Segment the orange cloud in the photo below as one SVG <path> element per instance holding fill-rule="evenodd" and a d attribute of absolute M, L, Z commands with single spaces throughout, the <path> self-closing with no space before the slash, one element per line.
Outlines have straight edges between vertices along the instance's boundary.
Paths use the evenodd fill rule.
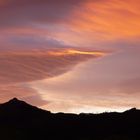
<path fill-rule="evenodd" d="M 102 57 L 105 53 L 103 52 L 94 52 L 90 51 L 86 52 L 78 50 L 73 50 L 67 49 L 69 50 L 63 49 L 61 47 L 61 51 L 57 49 L 44 51 L 40 50 L 19 51 L 15 51 L 1 52 L 0 55 L 0 84 L 6 84 L 17 83 L 28 82 L 53 77 L 64 73 L 70 70 L 71 70 L 72 67 L 81 62 L 92 58 Z"/>
<path fill-rule="evenodd" d="M 49 55 L 60 56 L 73 55 L 89 55 L 93 56 L 100 57 L 105 55 L 105 53 L 100 51 L 82 51 L 71 49 L 65 49 L 67 50 L 62 51 L 64 50 L 55 52 L 52 51 L 49 51 L 48 53 Z"/>
<path fill-rule="evenodd" d="M 82 10 L 81 11 L 77 10 L 75 10 L 74 15 L 75 17 L 73 21 L 73 24 L 75 28 L 75 30 L 85 31 L 98 33 L 106 37 L 107 38 L 111 38 L 130 37 L 139 36 L 140 34 L 140 2 L 137 0 L 129 0 L 125 1 L 119 0 L 110 0 L 106 1 L 102 0 L 103 1 L 96 2 L 90 1 L 83 3 L 81 7 Z"/>
<path fill-rule="evenodd" d="M 12 47 L 13 42 L 17 42 L 16 39 L 25 37 L 29 36 L 36 37 L 34 40 L 38 40 L 38 37 L 45 40 L 45 38 L 49 37 L 56 40 L 61 42 L 65 45 L 91 47 L 97 47 L 96 44 L 102 45 L 102 42 L 107 41 L 112 41 L 120 39 L 130 40 L 131 39 L 139 38 L 140 34 L 140 2 L 137 0 L 106 0 L 108 1 L 102 0 L 79 0 L 63 2 L 59 5 L 56 6 L 57 1 L 53 2 L 47 0 L 42 2 L 38 0 L 36 2 L 38 3 L 33 3 L 33 1 L 28 2 L 28 1 L 23 2 L 24 6 L 20 6 L 23 4 L 15 0 L 15 6 L 13 1 L 6 5 L 9 7 L 7 9 L 3 8 L 0 15 L 1 19 L 2 19 L 0 23 L 2 34 L 1 40 L 10 46 Z M 34 9 L 34 5 L 38 7 L 40 12 L 36 14 L 36 9 Z M 55 7 L 57 11 L 62 11 L 56 13 L 54 9 Z M 50 3 L 51 8 L 46 8 Z M 27 15 L 26 12 L 30 13 L 26 17 L 23 15 Z M 13 35 L 16 36 L 14 40 L 12 37 Z M 66 6 L 70 7 L 72 8 L 63 8 Z M 10 38 L 8 43 L 7 38 Z M 14 8 L 19 6 L 21 8 Z M 26 41 L 21 42 L 24 44 Z M 51 9 L 48 12 L 47 9 Z M 26 4 L 28 5 L 26 8 Z"/>
<path fill-rule="evenodd" d="M 52 48 L 54 49 L 42 50 L 41 49 L 37 50 L 31 49 L 27 51 L 18 51 L 20 50 L 12 51 L 1 51 L 0 54 L 0 102 L 4 102 L 9 99 L 13 97 L 17 97 L 38 106 L 46 104 L 46 100 L 45 102 L 37 93 L 39 92 L 29 86 L 29 82 L 37 81 L 39 80 L 46 79 L 57 76 L 63 74 L 68 71 L 70 71 L 73 67 L 81 62 L 85 61 L 92 58 L 96 58 L 104 56 L 105 52 L 95 51 L 83 51 L 71 49 L 63 49 L 59 50 L 57 47 L 56 49 Z"/>
<path fill-rule="evenodd" d="M 85 45 L 89 45 L 94 43 L 98 43 L 101 41 L 112 41 L 120 39 L 125 39 L 129 40 L 131 39 L 138 38 L 140 35 L 140 1 L 136 0 L 107 0 L 92 1 L 94 0 L 88 0 L 86 1 L 81 3 L 81 4 L 78 8 L 76 7 L 71 13 L 71 19 L 70 19 L 67 24 L 66 22 L 67 32 L 60 32 L 55 34 L 57 39 L 58 38 L 68 44 L 77 45 Z"/>

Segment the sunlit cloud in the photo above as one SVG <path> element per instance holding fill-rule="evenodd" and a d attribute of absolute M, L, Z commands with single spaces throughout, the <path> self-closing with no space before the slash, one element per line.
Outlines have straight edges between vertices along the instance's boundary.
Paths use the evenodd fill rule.
<path fill-rule="evenodd" d="M 3 102 L 14 96 L 47 109 L 53 110 L 54 112 L 61 111 L 79 112 L 83 110 L 84 112 L 92 111 L 92 109 L 98 110 L 113 109 L 115 108 L 121 110 L 133 106 L 140 107 L 138 100 L 140 91 L 139 86 L 140 81 L 139 76 L 140 42 L 140 1 L 138 0 L 55 0 L 0 0 L 0 101 Z M 77 67 L 83 65 L 81 64 L 86 65 L 77 70 Z M 91 63 L 84 63 L 90 60 Z"/>
<path fill-rule="evenodd" d="M 75 24 L 77 29 L 84 31 L 88 31 L 97 33 L 97 32 L 101 35 L 106 36 L 105 40 L 106 39 L 117 38 L 135 37 L 140 35 L 140 30 L 139 32 L 140 26 L 140 16 L 139 18 L 140 13 L 139 8 L 140 8 L 138 0 L 129 0 L 126 2 L 127 1 L 117 0 L 110 0 L 106 1 L 102 1 L 96 2 L 88 1 L 84 3 L 82 8 L 82 12 L 78 11 L 75 12 L 75 16 L 78 17 L 73 21 Z"/>
<path fill-rule="evenodd" d="M 55 51 L 35 50 L 31 51 L 15 51 L 1 52 L 0 55 L 0 66 L 1 64 L 0 71 L 0 84 L 6 84 L 16 82 L 14 83 L 23 82 L 28 82 L 36 80 L 41 80 L 41 79 L 53 77 L 71 70 L 72 67 L 81 62 L 92 58 L 102 57 L 105 52 L 86 52 L 74 50 L 65 50 L 61 49 L 60 52 L 57 48 Z M 75 61 L 72 60 L 76 59 L 75 60 Z"/>
<path fill-rule="evenodd" d="M 1 40 L 6 40 L 1 43 L 5 46 L 9 46 L 13 47 L 17 42 L 26 45 L 29 43 L 25 43 L 25 37 L 31 38 L 32 36 L 36 40 L 41 40 L 38 44 L 34 43 L 40 47 L 40 45 L 48 46 L 44 38 L 51 38 L 60 42 L 65 45 L 96 48 L 102 46 L 102 48 L 106 48 L 105 43 L 110 42 L 122 40 L 128 41 L 138 40 L 140 35 L 140 10 L 140 5 L 138 0 L 130 0 L 126 1 L 118 0 L 107 0 L 109 1 L 101 0 L 82 0 L 68 1 L 70 0 L 62 1 L 58 4 L 57 0 L 49 1 L 51 0 L 42 1 L 36 0 L 33 5 L 33 0 L 23 2 L 19 2 L 16 0 L 11 0 L 4 4 L 9 8 L 6 9 L 3 7 L 0 14 L 1 21 L 0 22 L 0 26 L 2 34 Z M 45 43 L 43 45 L 41 41 Z M 112 46 L 113 49 L 116 46 Z M 29 41 L 27 38 L 27 42 Z"/>
<path fill-rule="evenodd" d="M 137 39 L 140 35 L 140 5 L 138 0 L 130 0 L 126 1 L 118 0 L 110 0 L 106 1 L 102 0 L 96 1 L 89 0 L 84 2 L 80 4 L 80 6 L 72 11 L 71 15 L 72 19 L 67 24 L 68 27 L 67 32 L 56 32 L 56 37 L 57 37 L 63 40 L 68 44 L 82 45 L 83 44 L 89 46 L 87 45 L 94 47 L 96 45 L 100 46 L 105 44 L 105 42 L 112 41 L 119 41 L 119 39 L 126 40 L 128 41 Z"/>
<path fill-rule="evenodd" d="M 140 96 L 140 86 L 139 88 L 140 80 L 140 76 L 139 72 L 140 70 L 139 63 L 140 53 L 139 49 L 133 50 L 133 52 L 130 48 L 127 52 L 119 52 L 114 55 L 109 55 L 103 58 L 87 61 L 89 62 L 82 63 L 73 69 L 73 70 L 54 78 L 38 81 L 31 83 L 31 87 L 37 91 L 40 95 L 42 99 L 48 99 L 53 102 L 51 104 L 42 106 L 44 108 L 48 108 L 55 112 L 60 111 L 69 112 L 79 112 L 83 109 L 84 112 L 91 112 L 95 111 L 99 112 L 106 111 L 122 111 L 130 108 L 135 107 L 139 108 L 140 106 L 139 100 Z"/>
<path fill-rule="evenodd" d="M 79 51 L 75 50 L 69 51 L 72 49 L 66 49 L 61 48 L 61 50 L 58 50 L 58 48 L 54 48 L 56 49 L 41 50 L 43 49 L 34 50 L 31 49 L 27 51 L 16 50 L 1 51 L 0 54 L 0 66 L 1 64 L 0 71 L 0 102 L 3 102 L 13 97 L 17 97 L 31 103 L 32 104 L 40 106 L 45 103 L 46 105 L 50 101 L 42 99 L 41 98 L 36 90 L 31 87 L 30 88 L 29 82 L 30 82 L 51 78 L 63 74 L 71 70 L 78 64 L 84 61 L 91 59 L 95 59 L 104 56 L 100 54 L 104 54 L 107 52 L 97 51 L 99 52 L 85 51 L 85 52 L 78 50 Z M 60 53 L 59 55 L 56 53 Z"/>
<path fill-rule="evenodd" d="M 49 51 L 48 54 L 56 56 L 60 56 L 73 55 L 89 55 L 99 57 L 103 56 L 107 53 L 99 51 L 82 51 L 71 49 L 67 49 L 63 51 L 59 51 L 55 52 Z"/>

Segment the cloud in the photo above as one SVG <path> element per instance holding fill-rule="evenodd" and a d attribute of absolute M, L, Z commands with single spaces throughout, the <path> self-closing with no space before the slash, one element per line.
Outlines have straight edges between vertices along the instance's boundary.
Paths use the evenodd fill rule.
<path fill-rule="evenodd" d="M 20 44 L 21 48 L 28 46 L 32 44 L 37 47 L 46 46 L 46 49 L 50 44 L 45 40 L 49 38 L 55 40 L 64 45 L 85 47 L 98 48 L 102 45 L 102 48 L 107 48 L 105 44 L 111 42 L 117 41 L 121 39 L 123 41 L 132 42 L 138 40 L 140 36 L 140 31 L 139 33 L 140 25 L 140 21 L 139 14 L 140 16 L 139 5 L 140 5 L 138 0 L 131 0 L 125 1 L 117 0 L 107 0 L 109 1 L 101 0 L 59 0 L 59 2 L 56 0 L 28 0 L 23 1 L 11 0 L 1 1 L 0 24 L 0 31 L 1 29 L 0 39 L 1 47 L 5 47 L 13 48 L 19 44 Z M 117 48 L 115 45 L 111 45 L 112 48 Z M 55 43 L 55 47 L 57 46 Z"/>
<path fill-rule="evenodd" d="M 81 12 L 77 10 L 75 12 L 75 19 L 73 22 L 76 27 L 77 30 L 79 26 L 79 30 L 98 33 L 101 35 L 106 36 L 106 38 L 105 39 L 113 38 L 127 37 L 131 36 L 131 37 L 140 35 L 140 33 L 138 29 L 140 29 L 140 20 L 139 15 L 140 13 L 139 8 L 140 8 L 138 0 L 129 0 L 126 2 L 127 1 L 115 0 L 111 0 L 105 1 L 104 0 L 97 2 L 89 1 L 85 2 L 81 7 L 82 11 Z"/>
<path fill-rule="evenodd" d="M 113 97 L 114 93 L 112 90 L 115 90 L 115 94 L 122 94 L 118 97 L 106 99 L 103 95 L 99 98 L 104 97 L 106 101 L 101 103 L 96 100 L 92 100 L 98 102 L 91 105 L 104 105 L 111 106 L 115 99 L 119 100 L 124 95 L 130 95 L 129 90 L 134 93 L 139 91 L 138 87 L 139 79 L 137 79 L 139 76 L 139 65 L 137 68 L 139 57 L 139 49 L 140 25 L 140 4 L 139 0 L 129 0 L 125 1 L 119 0 L 42 0 L 0 0 L 0 70 L 0 87 L 1 85 L 0 96 L 4 99 L 16 96 L 26 99 L 28 101 L 33 97 L 33 103 L 44 104 L 41 96 L 37 97 L 38 91 L 30 87 L 29 82 L 52 78 L 65 73 L 73 69 L 77 65 L 87 60 L 102 57 L 103 50 L 114 50 L 115 50 L 112 58 L 102 59 L 102 64 L 97 66 L 91 64 L 88 71 L 87 69 L 84 74 L 79 72 L 72 76 L 76 77 L 80 74 L 79 79 L 75 79 L 69 83 L 67 80 L 61 83 L 55 83 L 58 84 L 53 90 L 64 92 L 66 96 L 68 88 L 71 95 L 76 94 L 77 96 L 86 94 L 87 98 L 87 103 L 81 103 L 83 108 L 88 103 L 89 97 L 91 100 L 91 95 L 86 93 L 87 88 L 91 94 L 94 87 L 95 95 L 108 93 L 109 97 Z M 136 100 L 131 97 L 128 102 L 124 97 L 125 102 L 121 102 L 120 106 L 126 105 L 127 107 L 130 102 L 134 105 Z M 58 101 L 61 107 L 65 104 L 66 108 L 69 107 L 61 100 L 62 104 Z M 72 101 L 75 102 L 82 100 L 86 96 L 82 96 L 79 100 Z M 71 90 L 81 91 L 79 95 Z M 122 54 L 118 55 L 117 54 L 120 50 L 124 50 Z M 51 90 L 55 85 L 49 85 Z M 28 86 L 18 85 L 26 83 Z M 15 91 L 19 91 L 21 94 L 15 93 Z M 92 50 L 102 50 L 97 52 Z M 10 92 L 13 91 L 11 95 L 7 93 Z M 137 88 L 135 90 L 129 87 Z M 80 80 L 85 77 L 84 81 Z M 119 102 L 115 101 L 118 106 Z M 51 102 L 50 106 L 54 106 Z"/>
<path fill-rule="evenodd" d="M 65 73 L 70 70 L 76 65 L 86 60 L 100 57 L 104 56 L 105 52 L 95 51 L 90 51 L 78 50 L 62 48 L 59 51 L 58 48 L 52 49 L 45 50 L 41 49 L 37 50 L 31 49 L 27 51 L 16 50 L 8 51 L 1 51 L 0 54 L 0 102 L 4 102 L 10 99 L 10 98 L 17 97 L 30 103 L 34 105 L 41 106 L 48 104 L 51 101 L 43 100 L 41 97 L 38 93 L 38 91 L 31 87 L 29 83 L 30 82 L 51 78 Z"/>
<path fill-rule="evenodd" d="M 58 0 L 60 1 L 54 0 L 23 0 L 19 2 L 18 0 L 8 0 L 3 3 L 3 1 L 1 7 L 1 12 L 0 16 L 1 20 L 0 23 L 1 27 L 12 26 L 16 26 L 29 25 L 33 22 L 44 23 L 49 23 L 61 22 L 62 19 L 67 17 L 70 11 L 79 4 L 83 0 Z"/>
<path fill-rule="evenodd" d="M 62 49 L 59 52 L 58 49 L 57 49 L 56 50 L 50 51 L 39 50 L 33 51 L 25 51 L 1 52 L 0 55 L 0 66 L 1 64 L 0 71 L 0 84 L 2 85 L 14 83 L 24 82 L 28 82 L 32 81 L 39 80 L 56 76 L 64 73 L 70 70 L 71 70 L 72 67 L 81 62 L 87 60 L 91 58 L 97 58 L 102 56 L 104 52 L 100 52 L 101 53 L 102 54 L 95 54 L 99 52 L 94 52 L 93 53 L 94 54 L 80 54 L 79 52 L 69 53 L 66 52 Z M 58 52 L 61 53 L 65 53 L 61 55 L 55 55 L 55 53 L 57 54 Z M 88 53 L 92 53 L 93 52 L 90 52 Z"/>
<path fill-rule="evenodd" d="M 140 36 L 140 9 L 140 2 L 137 0 L 130 0 L 126 1 L 118 0 L 107 0 L 109 1 L 102 0 L 96 1 L 88 0 L 83 2 L 80 6 L 72 11 L 70 17 L 71 19 L 67 24 L 68 27 L 67 32 L 57 32 L 56 31 L 55 36 L 60 39 L 65 41 L 64 42 L 68 44 L 83 45 L 93 47 L 93 48 L 97 46 L 97 47 L 101 46 L 105 47 L 105 44 L 111 41 L 127 40 L 127 42 L 137 40 Z M 111 46 L 114 47 L 116 46 Z"/>
<path fill-rule="evenodd" d="M 37 91 L 43 99 L 47 99 L 53 102 L 45 107 L 51 109 L 55 112 L 59 111 L 74 112 L 80 112 L 81 110 L 85 112 L 92 112 L 98 110 L 105 111 L 114 109 L 115 111 L 128 109 L 129 108 L 135 107 L 139 108 L 140 106 L 139 100 L 140 96 L 140 75 L 139 71 L 140 71 L 139 61 L 140 57 L 140 53 L 139 48 L 132 50 L 130 47 L 127 51 L 125 50 L 105 57 L 101 59 L 95 59 L 93 62 L 92 60 L 85 63 L 81 63 L 81 64 L 71 71 L 60 76 L 45 80 L 45 79 L 40 81 L 36 81 L 32 83 L 31 87 Z"/>
<path fill-rule="evenodd" d="M 1 30 L 0 37 L 0 49 L 7 48 L 19 48 L 36 47 L 41 48 L 39 47 L 45 46 L 46 48 L 54 46 L 50 45 L 50 39 L 53 43 L 55 39 L 55 41 L 59 42 L 57 46 L 55 43 L 55 47 L 59 47 L 60 45 L 61 40 L 57 40 L 52 34 L 52 32 L 60 31 L 61 33 L 61 27 L 58 27 L 64 25 L 63 23 L 68 21 L 69 15 L 71 13 L 72 9 L 77 7 L 82 1 L 83 0 L 59 0 L 59 2 L 56 0 L 27 0 L 23 1 L 23 0 L 19 2 L 18 0 L 8 0 L 4 1 L 0 1 L 1 2 L 0 6 L 0 32 Z"/>

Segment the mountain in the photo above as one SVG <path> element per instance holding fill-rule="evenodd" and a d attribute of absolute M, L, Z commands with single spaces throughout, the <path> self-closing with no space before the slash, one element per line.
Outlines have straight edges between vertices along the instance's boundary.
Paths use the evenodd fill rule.
<path fill-rule="evenodd" d="M 49 111 L 45 111 L 34 106 L 30 105 L 27 103 L 23 101 L 16 99 L 18 98 L 14 98 L 9 101 L 3 104 L 0 104 L 0 118 L 4 117 L 2 118 L 6 119 L 4 118 L 13 118 L 12 122 L 15 118 L 16 122 L 18 120 L 20 121 L 22 119 L 26 119 L 38 117 L 45 113 L 46 114 L 50 114 L 50 112 Z"/>
<path fill-rule="evenodd" d="M 31 105 L 30 105 L 23 101 L 19 100 L 15 98 L 5 103 L 0 105 L 0 139 L 5 140 L 33 140 L 37 139 L 46 140 L 54 140 L 58 139 L 73 140 L 140 140 L 140 110 L 133 108 L 122 113 L 112 112 L 113 113 L 91 114 L 86 114 L 82 113 L 78 115 L 72 114 L 58 113 L 54 114 L 48 111 L 43 110 Z"/>

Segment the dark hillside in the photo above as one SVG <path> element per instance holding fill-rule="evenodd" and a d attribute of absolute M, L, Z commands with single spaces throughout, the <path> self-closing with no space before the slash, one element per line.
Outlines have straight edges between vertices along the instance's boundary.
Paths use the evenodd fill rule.
<path fill-rule="evenodd" d="M 68 114 L 60 113 L 54 114 L 48 111 L 43 110 L 28 104 L 15 98 L 8 102 L 0 105 L 0 140 L 23 140 L 27 139 L 32 140 L 36 139 L 47 140 L 59 139 L 74 140 L 140 140 L 140 111 L 134 108 L 130 110 L 126 111 L 122 113 L 115 113 L 89 114 L 82 114 L 78 115 L 74 114 Z"/>

